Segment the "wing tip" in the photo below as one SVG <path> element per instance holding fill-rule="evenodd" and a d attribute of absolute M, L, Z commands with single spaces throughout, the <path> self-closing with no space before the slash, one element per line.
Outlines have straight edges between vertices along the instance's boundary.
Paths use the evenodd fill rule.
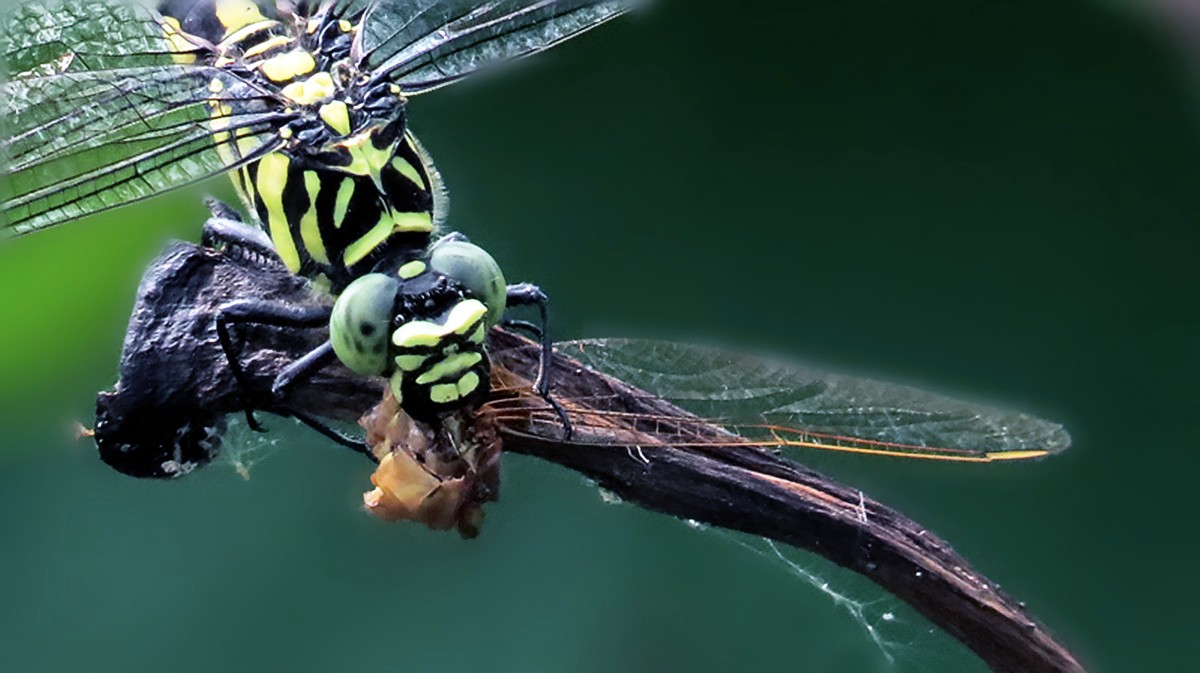
<path fill-rule="evenodd" d="M 991 452 L 987 454 L 989 459 L 995 461 L 1015 461 L 1040 459 L 1061 453 L 1068 449 L 1072 444 L 1072 437 L 1061 424 L 1038 420 L 1046 426 L 1043 436 L 1025 443 L 1026 446 L 1031 446 L 1037 448 L 1022 448 L 1010 450 Z"/>
<path fill-rule="evenodd" d="M 1072 443 L 1072 438 L 1068 431 L 1060 424 L 1051 424 L 1050 433 L 1044 443 L 1044 449 L 1048 455 L 1060 453 L 1071 447 Z"/>

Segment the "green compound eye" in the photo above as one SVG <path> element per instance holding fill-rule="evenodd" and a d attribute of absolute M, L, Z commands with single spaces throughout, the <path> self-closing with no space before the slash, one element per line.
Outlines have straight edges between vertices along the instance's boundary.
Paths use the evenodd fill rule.
<path fill-rule="evenodd" d="M 349 285 L 336 301 L 330 321 L 330 336 L 336 355 L 345 366 L 358 374 L 370 376 L 384 375 L 393 369 L 389 358 L 390 324 L 400 286 L 399 280 L 385 274 L 373 273 L 362 276 Z"/>
<path fill-rule="evenodd" d="M 438 244 L 430 251 L 429 264 L 433 270 L 456 281 L 487 306 L 488 310 L 487 324 L 489 328 L 496 325 L 502 320 L 506 305 L 507 286 L 502 271 L 491 255 L 481 248 L 466 241 L 453 240 Z"/>

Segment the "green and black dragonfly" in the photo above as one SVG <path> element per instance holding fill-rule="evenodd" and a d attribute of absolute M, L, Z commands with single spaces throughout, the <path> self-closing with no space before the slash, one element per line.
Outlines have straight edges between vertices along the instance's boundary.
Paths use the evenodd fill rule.
<path fill-rule="evenodd" d="M 341 299 L 330 311 L 242 302 L 222 307 L 215 319 L 235 373 L 241 371 L 228 327 L 251 322 L 301 327 L 331 325 L 333 338 L 280 376 L 272 390 L 279 396 L 292 381 L 338 359 L 358 373 L 392 376 L 394 391 L 414 418 L 429 419 L 482 398 L 487 393 L 489 369 L 482 334 L 501 320 L 508 306 L 531 305 L 540 308 L 541 325 L 522 323 L 542 336 L 548 362 L 546 294 L 531 284 L 507 286 L 495 260 L 457 234 L 434 241 L 446 216 L 447 200 L 437 169 L 408 126 L 406 100 L 478 72 L 541 51 L 626 12 L 637 0 L 166 0 L 156 7 L 134 1 L 48 1 L 25 3 L 5 17 L 0 43 L 6 75 L 0 100 L 3 122 L 0 156 L 4 163 L 3 232 L 21 235 L 143 199 L 222 173 L 229 174 L 258 229 L 245 225 L 235 210 L 217 203 L 205 230 L 205 242 L 257 248 Z M 548 382 L 542 376 L 537 387 L 545 396 Z"/>
<path fill-rule="evenodd" d="M 982 463 L 1039 458 L 1065 450 L 1071 442 L 1062 426 L 1027 415 L 956 400 L 903 386 L 815 370 L 789 363 L 694 344 L 624 339 L 594 339 L 556 344 L 554 368 L 571 375 L 554 377 L 555 394 L 575 431 L 567 437 L 561 415 L 533 392 L 530 382 L 540 371 L 538 347 L 503 330 L 492 330 L 487 337 L 493 371 L 489 395 L 472 416 L 495 424 L 507 439 L 543 442 L 565 456 L 575 447 L 610 447 L 652 453 L 656 448 L 685 446 L 717 452 L 783 448 L 812 449 L 931 460 Z M 218 250 L 176 242 L 146 271 L 128 329 L 116 390 L 98 396 L 94 434 L 102 459 L 120 471 L 140 477 L 175 478 L 189 473 L 218 456 L 225 416 L 238 410 L 237 391 L 207 315 L 216 307 L 238 301 L 270 300 L 298 307 L 327 302 L 327 298 L 289 274 L 276 257 L 258 257 L 235 245 Z M 293 392 L 298 411 L 334 421 L 355 421 L 380 400 L 381 384 L 329 369 L 320 377 L 299 382 Z M 263 326 L 246 333 L 251 375 L 266 382 L 274 378 L 276 371 L 324 337 L 318 332 Z"/>

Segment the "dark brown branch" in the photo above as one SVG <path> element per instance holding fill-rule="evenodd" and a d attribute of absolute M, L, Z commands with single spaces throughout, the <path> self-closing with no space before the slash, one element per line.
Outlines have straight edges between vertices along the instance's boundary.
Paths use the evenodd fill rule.
<path fill-rule="evenodd" d="M 974 569 L 946 543 L 914 521 L 852 489 L 775 454 L 746 447 L 706 449 L 664 445 L 656 433 L 624 428 L 621 445 L 569 445 L 507 425 L 503 450 L 542 458 L 583 474 L 628 501 L 659 512 L 768 538 L 810 550 L 871 579 L 971 648 L 995 670 L 1003 673 L 1082 672 L 1082 666 L 1022 607 Z M 213 332 L 211 315 L 221 304 L 235 299 L 263 298 L 300 303 L 319 301 L 284 271 L 265 272 L 257 265 L 190 245 L 176 244 L 152 267 L 142 285 L 126 343 L 118 392 L 101 394 L 97 412 L 109 420 L 106 432 L 98 432 L 98 441 L 133 446 L 139 443 L 170 443 L 182 423 L 201 423 L 240 410 L 241 401 Z M 606 408 L 687 420 L 679 426 L 701 438 L 728 436 L 722 427 L 697 423 L 686 411 L 557 355 L 554 381 L 562 399 L 608 400 Z M 297 388 L 288 404 L 307 413 L 346 420 L 356 419 L 380 400 L 380 385 L 335 369 Z M 321 340 L 324 334 L 264 329 L 240 331 L 246 366 L 265 389 L 274 373 Z M 490 339 L 499 381 L 530 379 L 536 370 L 536 353 L 531 344 L 498 330 Z M 630 457 L 637 448 L 646 461 Z"/>
<path fill-rule="evenodd" d="M 504 450 L 536 456 L 578 471 L 624 499 L 656 511 L 769 538 L 809 550 L 873 580 L 972 649 L 995 670 L 1003 672 L 1084 671 L 1076 659 L 1015 601 L 974 569 L 945 542 L 914 521 L 855 490 L 775 454 L 750 448 L 699 449 L 664 446 L 649 432 L 623 446 L 573 446 L 565 451 L 560 443 L 525 434 L 506 437 Z M 624 411 L 667 417 L 689 417 L 688 413 L 613 378 L 560 360 L 558 370 L 575 373 L 555 378 L 563 398 L 620 400 Z M 536 350 L 530 345 L 514 348 L 512 335 L 498 333 L 492 338 L 505 368 L 525 373 L 536 371 Z M 633 459 L 627 449 L 639 449 L 649 462 Z M 711 433 L 721 434 L 725 431 L 712 426 Z"/>

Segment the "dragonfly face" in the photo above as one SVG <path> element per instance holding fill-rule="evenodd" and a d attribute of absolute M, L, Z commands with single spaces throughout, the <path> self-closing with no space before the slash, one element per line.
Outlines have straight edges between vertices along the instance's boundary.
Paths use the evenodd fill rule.
<path fill-rule="evenodd" d="M 428 422 L 442 414 L 479 403 L 489 391 L 490 365 L 484 345 L 487 331 L 498 322 L 506 306 L 506 286 L 498 265 L 484 250 L 458 239 L 436 244 L 428 255 L 402 263 L 393 274 L 373 273 L 358 278 L 337 299 L 329 325 L 334 352 L 349 369 L 365 376 L 389 376 L 394 397 L 411 417 Z"/>

